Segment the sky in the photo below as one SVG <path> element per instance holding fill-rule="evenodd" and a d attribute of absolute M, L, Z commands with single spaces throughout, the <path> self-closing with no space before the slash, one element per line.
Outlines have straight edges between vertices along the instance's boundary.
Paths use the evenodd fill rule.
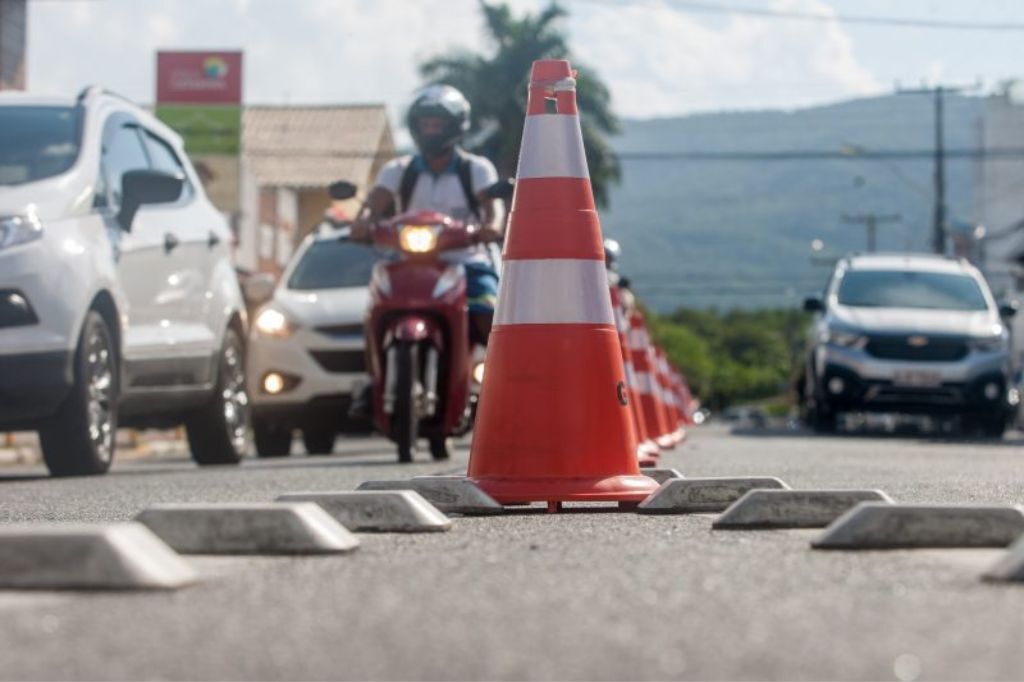
<path fill-rule="evenodd" d="M 154 101 L 155 52 L 160 49 L 241 49 L 245 51 L 244 99 L 250 103 L 386 103 L 396 120 L 420 81 L 416 66 L 421 60 L 449 50 L 485 50 L 478 0 L 29 0 L 28 88 L 35 91 L 73 93 L 88 83 L 98 83 L 145 104 Z M 800 107 L 892 91 L 895 84 L 982 82 L 983 91 L 1010 77 L 1024 76 L 1021 47 L 1024 31 L 963 31 L 860 25 L 835 20 L 817 22 L 689 11 L 678 0 L 563 0 L 571 15 L 563 22 L 576 58 L 599 71 L 611 89 L 615 111 L 625 117 L 646 118 L 709 111 Z M 956 21 L 1024 22 L 1024 1 L 1008 0 L 706 0 L 708 4 L 839 15 L 864 15 Z M 546 0 L 508 0 L 519 11 L 537 10 Z"/>

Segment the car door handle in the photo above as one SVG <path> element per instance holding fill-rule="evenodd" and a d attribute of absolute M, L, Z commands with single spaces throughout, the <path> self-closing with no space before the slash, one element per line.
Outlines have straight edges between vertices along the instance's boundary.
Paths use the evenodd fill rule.
<path fill-rule="evenodd" d="M 179 239 L 172 233 L 165 233 L 164 238 L 164 247 L 165 253 L 170 253 L 178 247 L 180 243 Z"/>
<path fill-rule="evenodd" d="M 212 249 L 220 244 L 220 239 L 218 235 L 214 232 L 210 230 L 208 237 L 207 244 L 208 248 Z"/>

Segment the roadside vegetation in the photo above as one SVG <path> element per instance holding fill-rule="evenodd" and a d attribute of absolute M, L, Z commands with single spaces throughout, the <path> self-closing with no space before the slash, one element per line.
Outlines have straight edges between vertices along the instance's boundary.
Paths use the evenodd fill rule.
<path fill-rule="evenodd" d="M 663 316 L 648 312 L 647 317 L 654 339 L 663 347 L 670 358 L 687 376 L 694 391 L 711 410 L 720 410 L 730 405 L 761 401 L 778 402 L 789 395 L 793 377 L 802 358 L 808 319 L 803 311 L 787 309 L 722 311 L 680 308 L 674 312 Z"/>

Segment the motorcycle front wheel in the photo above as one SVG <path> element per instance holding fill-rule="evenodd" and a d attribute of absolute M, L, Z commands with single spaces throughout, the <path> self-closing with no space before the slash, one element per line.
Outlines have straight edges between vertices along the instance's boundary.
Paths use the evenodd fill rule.
<path fill-rule="evenodd" d="M 406 342 L 397 342 L 396 347 L 396 390 L 394 408 L 392 415 L 392 436 L 398 450 L 398 462 L 403 463 L 412 463 L 416 445 L 419 419 L 416 411 L 417 397 L 418 355 L 416 345 Z"/>

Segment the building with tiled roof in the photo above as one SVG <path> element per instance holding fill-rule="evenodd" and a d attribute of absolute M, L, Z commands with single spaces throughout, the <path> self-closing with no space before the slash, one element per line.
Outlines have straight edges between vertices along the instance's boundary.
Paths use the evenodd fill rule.
<path fill-rule="evenodd" d="M 244 270 L 278 272 L 286 264 L 294 247 L 320 220 L 331 203 L 326 187 L 336 180 L 349 180 L 364 190 L 371 185 L 380 166 L 395 155 L 394 142 L 384 105 L 317 105 L 313 106 L 246 106 L 243 111 L 238 264 Z M 342 206 L 353 215 L 358 205 L 358 199 Z"/>

